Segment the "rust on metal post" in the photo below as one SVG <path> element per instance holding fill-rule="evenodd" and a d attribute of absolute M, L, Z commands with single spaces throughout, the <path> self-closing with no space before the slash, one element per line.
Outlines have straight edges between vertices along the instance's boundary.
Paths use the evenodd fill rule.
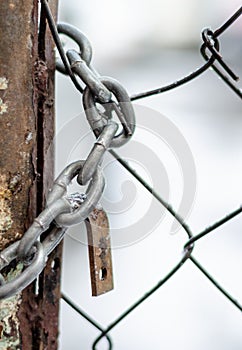
<path fill-rule="evenodd" d="M 44 13 L 41 13 L 39 35 L 38 34 L 38 12 L 40 4 L 37 0 L 27 0 L 23 2 L 15 0 L 6 0 L 0 2 L 0 30 L 1 34 L 0 47 L 0 250 L 17 240 L 21 237 L 35 217 L 43 208 L 46 194 L 51 186 L 53 178 L 53 149 L 52 144 L 54 132 L 54 53 L 53 42 L 47 28 Z M 22 349 L 26 350 L 35 349 L 57 349 L 58 327 L 58 315 L 60 292 L 60 275 L 61 247 L 58 247 L 51 255 L 45 270 L 38 280 L 38 289 L 34 283 L 16 296 L 0 302 L 0 349 Z M 57 0 L 50 0 L 49 4 L 55 16 L 57 12 Z M 18 266 L 9 271 L 7 278 L 17 273 L 22 266 Z"/>
<path fill-rule="evenodd" d="M 95 208 L 91 213 L 85 221 L 87 232 L 88 237 L 89 259 L 90 270 L 92 293 L 93 296 L 98 296 L 112 290 L 113 288 L 113 283 L 112 262 L 110 240 L 109 224 L 107 216 L 104 210 Z"/>
<path fill-rule="evenodd" d="M 37 45 L 35 41 L 37 37 L 37 1 L 27 0 L 23 3 L 16 1 L 6 0 L 0 2 L 0 30 L 1 34 L 0 47 L 0 250 L 21 237 L 35 213 L 35 199 L 31 194 L 36 176 L 35 162 L 36 132 L 36 109 L 33 103 L 33 70 L 37 52 Z M 21 322 L 18 314 L 22 301 L 22 296 L 19 294 L 11 298 L 0 302 L 0 349 L 21 349 Z"/>

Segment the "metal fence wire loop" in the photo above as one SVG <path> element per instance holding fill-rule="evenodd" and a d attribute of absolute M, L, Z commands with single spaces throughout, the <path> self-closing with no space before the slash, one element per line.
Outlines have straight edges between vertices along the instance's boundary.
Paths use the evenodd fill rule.
<path fill-rule="evenodd" d="M 218 56 L 221 57 L 222 57 L 220 53 L 219 52 L 220 48 L 220 44 L 218 38 L 214 37 L 213 38 L 213 33 L 211 29 L 207 28 L 206 28 L 201 32 L 203 43 L 201 46 L 200 50 L 203 56 L 204 56 L 204 52 L 206 54 L 207 58 L 207 60 L 212 57 L 214 60 L 215 61 Z M 210 57 L 208 56 L 206 52 L 208 50 L 209 50 L 211 54 Z"/>
<path fill-rule="evenodd" d="M 64 34 L 71 38 L 72 39 L 78 44 L 80 52 L 79 53 L 80 56 L 86 63 L 89 67 L 92 57 L 92 47 L 90 42 L 86 36 L 77 28 L 69 24 L 65 23 L 60 23 L 56 26 L 59 34 Z M 67 75 L 68 74 L 63 63 L 59 57 L 56 61 L 56 69 L 60 72 Z"/>
<path fill-rule="evenodd" d="M 208 28 L 207 28 L 202 31 L 202 38 L 204 42 L 203 46 L 202 44 L 201 50 L 203 54 L 203 57 L 206 53 L 206 48 L 210 51 L 212 55 L 219 63 L 228 74 L 233 80 L 237 81 L 239 78 L 230 68 L 224 61 L 222 56 L 219 51 L 219 42 L 217 38 L 212 30 Z"/>
<path fill-rule="evenodd" d="M 34 246 L 35 246 L 35 251 L 32 258 L 31 263 L 15 277 L 11 280 L 6 281 L 4 284 L 0 285 L 0 299 L 10 297 L 21 291 L 36 279 L 36 278 L 41 272 L 44 268 L 46 263 L 46 257 L 44 251 L 43 246 L 40 242 L 36 242 Z M 1 252 L 0 269 L 1 273 L 2 269 L 16 259 L 18 262 L 18 250 L 19 240 L 12 245 L 8 247 Z M 1 277 L 1 282 L 3 282 L 2 279 Z"/>
<path fill-rule="evenodd" d="M 113 139 L 110 145 L 110 148 L 114 148 L 119 147 L 123 145 L 128 142 L 133 133 L 135 129 L 135 115 L 133 107 L 131 103 L 130 98 L 127 92 L 121 84 L 116 80 L 112 78 L 108 77 L 101 77 L 100 79 L 103 84 L 111 91 L 116 98 L 118 103 L 113 102 L 110 104 L 111 110 L 115 111 L 124 129 L 117 135 Z M 107 124 L 107 121 L 100 112 L 100 111 L 97 107 L 96 102 L 97 102 L 90 89 L 86 87 L 83 94 L 83 104 L 87 119 L 89 123 L 96 136 L 99 136 L 102 130 L 102 124 L 106 122 Z M 107 117 L 112 117 L 112 113 L 111 115 Z M 127 132 L 127 125 L 129 132 Z"/>
<path fill-rule="evenodd" d="M 79 174 L 77 180 L 79 184 L 84 185 L 92 178 L 94 173 L 101 162 L 105 153 L 109 148 L 112 141 L 118 129 L 118 124 L 112 121 L 109 121 L 107 125 L 105 126 L 104 127 L 99 137 L 98 137 L 85 162 L 82 169 Z"/>
<path fill-rule="evenodd" d="M 82 59 L 80 55 L 77 51 L 72 49 L 67 51 L 67 56 L 70 63 L 70 66 L 73 72 L 77 74 L 85 84 L 89 87 L 92 92 L 94 96 L 96 96 L 100 102 L 105 103 L 109 102 L 111 99 L 111 93 L 101 81 L 99 75 L 93 70 L 91 66 L 89 67 L 85 60 Z"/>
<path fill-rule="evenodd" d="M 207 30 L 204 30 L 204 33 L 203 37 L 205 41 L 202 45 L 200 49 L 200 51 L 203 57 L 207 62 L 207 65 L 210 61 L 210 64 L 213 69 L 224 82 L 241 98 L 242 98 L 242 92 L 240 88 L 228 77 L 232 76 L 237 82 L 238 78 L 235 73 L 233 73 L 231 69 L 226 65 L 229 68 L 225 70 L 231 74 L 228 75 L 224 74 L 219 67 L 219 66 L 215 65 L 216 60 L 217 60 L 213 53 L 209 49 L 210 53 L 210 56 L 208 53 L 208 46 L 213 43 L 214 44 L 214 48 L 218 53 L 219 51 L 219 42 L 216 35 L 215 36 L 216 31 L 213 33 L 212 30 L 213 36 L 213 40 L 211 43 L 208 36 L 205 32 Z"/>
<path fill-rule="evenodd" d="M 55 201 L 56 196 L 65 196 L 69 202 L 69 206 L 72 209 L 67 213 L 63 213 L 59 215 L 55 218 L 55 223 L 60 227 L 66 227 L 78 224 L 87 218 L 88 216 L 97 204 L 103 192 L 105 184 L 105 181 L 100 167 L 97 168 L 90 181 L 87 190 L 85 194 L 85 199 L 83 202 L 83 194 L 76 194 L 67 196 L 67 186 L 70 184 L 71 180 L 81 172 L 85 161 L 81 160 L 73 163 L 67 166 L 54 182 L 54 185 L 52 190 L 47 201 L 47 204 Z"/>

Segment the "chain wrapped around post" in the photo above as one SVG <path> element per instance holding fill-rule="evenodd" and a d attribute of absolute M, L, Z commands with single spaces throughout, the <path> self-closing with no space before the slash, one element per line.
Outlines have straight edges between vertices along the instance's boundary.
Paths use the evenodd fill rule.
<path fill-rule="evenodd" d="M 69 50 L 66 55 L 70 63 L 70 69 L 72 73 L 78 75 L 86 86 L 83 95 L 83 104 L 87 119 L 97 139 L 94 144 L 86 160 L 80 160 L 68 165 L 55 180 L 46 200 L 46 207 L 35 220 L 20 240 L 9 246 L 0 253 L 0 299 L 9 297 L 19 292 L 36 279 L 44 268 L 49 255 L 63 238 L 67 227 L 78 224 L 88 218 L 100 199 L 105 185 L 101 164 L 104 154 L 109 148 L 122 146 L 129 140 L 135 130 L 135 120 L 134 111 L 128 94 L 121 84 L 112 78 L 102 77 L 91 67 L 92 49 L 90 42 L 78 29 L 68 24 L 58 24 L 58 31 L 69 36 L 78 44 L 80 53 L 74 50 Z M 5 281 L 3 270 L 14 261 L 22 265 L 20 274 L 10 281 Z M 78 193 L 68 194 L 67 190 L 70 183 L 75 177 L 81 187 L 89 182 L 86 193 Z M 64 74 L 69 74 L 66 68 L 66 63 L 57 59 L 56 68 Z M 123 128 L 117 136 L 118 124 L 112 120 L 113 112 L 115 112 Z M 102 104 L 107 115 L 98 110 L 97 103 Z M 112 100 L 112 94 L 116 98 L 117 102 Z M 47 233 L 45 240 L 40 239 Z"/>

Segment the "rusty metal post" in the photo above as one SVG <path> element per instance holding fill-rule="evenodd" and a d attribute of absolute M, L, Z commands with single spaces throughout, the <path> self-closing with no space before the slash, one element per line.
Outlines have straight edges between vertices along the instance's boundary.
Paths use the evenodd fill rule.
<path fill-rule="evenodd" d="M 35 216 L 42 210 L 46 193 L 51 185 L 53 178 L 53 150 L 52 143 L 54 131 L 54 56 L 52 39 L 46 26 L 44 11 L 40 14 L 38 34 L 38 20 L 40 3 L 36 0 L 19 1 L 15 0 L 5 0 L 0 2 L 0 151 L 0 250 L 21 237 Z M 38 289 L 34 283 L 16 296 L 0 302 L 0 349 L 22 349 L 26 350 L 41 349 L 57 349 L 58 325 L 58 315 L 60 292 L 60 275 L 61 247 L 58 247 L 52 254 L 45 270 L 40 277 L 38 283 Z M 48 0 L 54 15 L 57 13 L 57 0 Z M 8 271 L 8 275 L 17 273 L 18 266 Z"/>

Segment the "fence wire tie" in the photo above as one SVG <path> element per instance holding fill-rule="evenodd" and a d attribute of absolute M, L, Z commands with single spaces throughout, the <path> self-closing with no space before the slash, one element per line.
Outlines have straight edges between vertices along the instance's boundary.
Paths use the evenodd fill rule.
<path fill-rule="evenodd" d="M 201 51 L 204 51 L 204 54 L 206 54 L 206 49 L 208 49 L 211 53 L 213 58 L 220 64 L 233 80 L 237 81 L 240 79 L 239 78 L 230 68 L 224 61 L 222 56 L 219 51 L 219 42 L 217 38 L 212 30 L 208 28 L 207 28 L 202 31 L 202 38 L 204 42 L 202 46 Z"/>

